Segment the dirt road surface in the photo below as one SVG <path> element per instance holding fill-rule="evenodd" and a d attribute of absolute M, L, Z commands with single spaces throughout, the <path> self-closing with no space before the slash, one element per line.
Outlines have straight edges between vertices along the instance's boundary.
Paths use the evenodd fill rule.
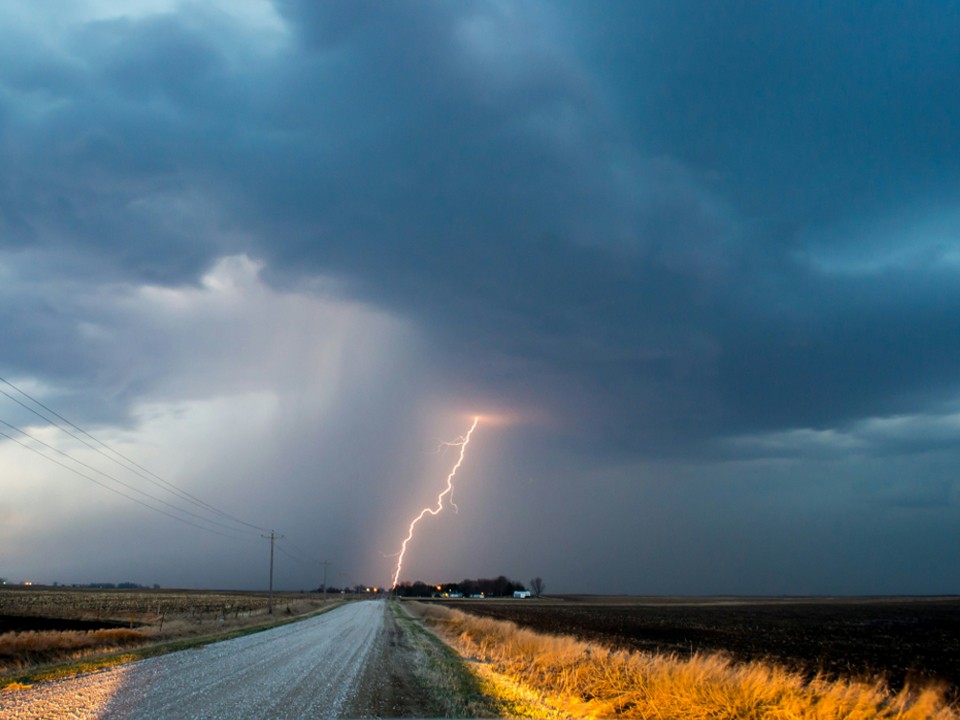
<path fill-rule="evenodd" d="M 407 714 L 411 708 L 383 706 L 404 693 L 396 693 L 396 682 L 371 676 L 371 668 L 389 666 L 389 618 L 384 601 L 353 602 L 315 618 L 196 649 L 155 657 L 102 672 L 0 694 L 0 718 L 22 720 L 56 717 L 80 718 L 200 718 L 209 719 L 334 717 Z"/>

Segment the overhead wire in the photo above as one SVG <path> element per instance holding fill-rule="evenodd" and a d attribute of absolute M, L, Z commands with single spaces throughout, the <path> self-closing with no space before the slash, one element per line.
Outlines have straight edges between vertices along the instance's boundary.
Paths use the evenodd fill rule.
<path fill-rule="evenodd" d="M 320 561 L 302 553 L 302 549 L 290 542 L 285 543 L 288 547 L 285 548 L 279 537 L 276 549 L 281 554 L 305 567 L 316 569 L 323 568 L 324 578 L 326 578 L 326 566 L 331 563 Z M 296 548 L 297 552 L 290 552 L 291 548 Z"/>
<path fill-rule="evenodd" d="M 34 442 L 101 476 L 106 478 L 128 489 L 165 506 L 175 511 L 189 515 L 203 522 L 209 523 L 237 533 L 244 532 L 251 533 L 203 516 L 186 509 L 177 506 L 153 495 L 83 461 L 72 456 L 68 453 L 40 439 L 20 428 L 0 418 L 0 424 L 28 438 Z M 23 443 L 17 443 L 32 450 L 47 459 L 52 459 L 47 455 Z M 124 493 L 120 493 L 125 497 L 131 497 Z M 66 467 L 62 462 L 57 464 Z M 4 437 L 11 437 L 4 433 Z M 84 473 L 83 477 L 87 477 Z"/>
<path fill-rule="evenodd" d="M 278 544 L 277 549 L 289 557 L 299 562 L 304 565 L 322 567 L 328 563 L 317 559 L 301 547 L 291 541 L 288 537 L 284 536 L 283 538 L 278 538 Z M 281 546 L 286 545 L 286 550 Z"/>
<path fill-rule="evenodd" d="M 60 461 L 41 452 L 35 448 L 0 430 L 0 436 L 4 437 L 18 445 L 39 455 L 47 460 L 56 464 L 114 493 L 156 512 L 178 521 L 215 534 L 234 539 L 250 539 L 247 537 L 228 534 L 206 526 L 200 525 L 185 518 L 173 514 L 123 492 Z"/>
<path fill-rule="evenodd" d="M 259 532 L 270 532 L 268 528 L 262 527 L 246 521 L 208 503 L 144 467 L 74 423 L 32 396 L 5 378 L 0 377 L 0 381 L 94 442 L 101 447 L 93 445 L 59 423 L 26 404 L 1 388 L 0 393 L 27 410 L 121 467 L 160 488 L 199 508 L 246 527 Z M 107 454 L 102 448 L 108 450 L 118 457 Z"/>
<path fill-rule="evenodd" d="M 63 450 L 2 419 L 0 424 L 37 444 L 90 471 L 148 499 L 143 500 L 98 479 L 1 430 L 0 436 L 81 477 L 113 493 L 169 518 L 207 532 L 234 539 L 251 540 L 251 535 L 267 537 L 259 533 L 274 531 L 241 519 L 197 497 L 146 468 L 87 431 L 3 377 L 0 382 L 47 412 L 52 418 L 0 388 L 0 394 L 93 451 L 158 488 L 203 511 L 236 524 L 230 525 L 169 502 L 91 465 Z M 307 565 L 324 566 L 326 562 L 318 560 L 291 540 L 282 535 L 276 535 L 277 550 L 294 561 Z M 170 510 L 158 507 L 152 503 L 158 503 Z"/>
<path fill-rule="evenodd" d="M 297 562 L 304 564 L 311 564 L 307 561 L 305 559 L 294 554 L 285 549 L 282 545 L 278 543 L 275 547 L 276 551 Z"/>

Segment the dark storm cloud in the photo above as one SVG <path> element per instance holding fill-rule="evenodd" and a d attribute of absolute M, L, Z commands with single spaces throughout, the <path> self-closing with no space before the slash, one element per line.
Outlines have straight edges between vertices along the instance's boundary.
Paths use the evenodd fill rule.
<path fill-rule="evenodd" d="M 285 283 L 305 272 L 333 273 L 358 297 L 406 312 L 427 330 L 440 364 L 458 367 L 450 381 L 475 383 L 472 392 L 524 398 L 562 416 L 578 430 L 630 449 L 681 446 L 710 436 L 849 422 L 861 417 L 910 410 L 955 387 L 959 299 L 954 266 L 939 263 L 867 273 L 831 272 L 803 254 L 826 235 L 832 246 L 863 243 L 859 222 L 927 195 L 938 209 L 956 205 L 959 167 L 953 120 L 960 116 L 957 94 L 946 92 L 960 44 L 954 10 L 931 5 L 729 6 L 676 3 L 512 6 L 481 3 L 319 3 L 277 2 L 292 35 L 288 47 L 270 52 L 246 47 L 239 30 L 211 12 L 91 22 L 71 33 L 60 55 L 29 49 L 5 71 L 6 101 L 36 108 L 30 122 L 14 117 L 1 203 L 6 246 L 42 245 L 98 260 L 95 272 L 170 283 L 195 278 L 224 252 L 250 251 L 267 259 L 274 282 Z M 909 224 L 899 224 L 893 244 L 914 243 Z"/>
<path fill-rule="evenodd" d="M 3 70 L 9 101 L 21 110 L 7 127 L 5 175 L 0 201 L 9 231 L 0 242 L 15 249 L 27 245 L 75 256 L 98 275 L 173 282 L 198 275 L 219 251 L 208 232 L 215 223 L 190 204 L 207 192 L 193 175 L 210 138 L 218 136 L 221 123 L 213 113 L 229 86 L 213 45 L 173 17 L 134 21 L 122 20 L 91 22 L 72 32 L 55 55 L 41 45 L 28 48 Z"/>
<path fill-rule="evenodd" d="M 649 152 L 665 152 L 680 160 L 724 174 L 726 191 L 735 193 L 735 200 L 752 218 L 801 226 L 916 199 L 916 195 L 944 189 L 940 183 L 957 181 L 958 138 L 954 128 L 960 102 L 951 90 L 958 61 L 959 9 L 934 3 L 913 4 L 843 2 L 820 6 L 798 3 L 775 5 L 758 2 L 711 4 L 680 2 L 606 6 L 593 11 L 583 26 L 583 47 L 608 80 L 608 86 Z"/>
<path fill-rule="evenodd" d="M 833 424 L 904 410 L 956 388 L 958 294 L 954 266 L 929 263 L 868 273 L 836 273 L 805 260 L 801 250 L 834 222 L 846 224 L 831 244 L 870 245 L 856 229 L 859 221 L 932 195 L 941 210 L 955 204 L 960 170 L 953 120 L 960 116 L 960 101 L 948 89 L 960 44 L 953 9 L 883 5 L 872 9 L 662 4 L 566 8 L 568 27 L 587 28 L 573 44 L 545 18 L 526 16 L 527 44 L 516 49 L 490 6 L 404 5 L 370 14 L 360 6 L 281 4 L 299 28 L 299 36 L 321 70 L 303 77 L 328 102 L 318 137 L 333 129 L 363 139 L 331 153 L 334 181 L 294 183 L 300 192 L 317 191 L 307 214 L 323 228 L 293 245 L 276 245 L 273 259 L 282 264 L 285 252 L 353 276 L 361 293 L 407 307 L 475 362 L 472 373 L 484 376 L 486 347 L 526 361 L 530 373 L 556 376 L 546 401 L 627 446 L 714 434 Z M 505 61 L 468 53 L 464 27 L 485 22 Z M 915 229 L 891 222 L 897 245 L 916 243 Z"/>
<path fill-rule="evenodd" d="M 930 268 L 907 270 L 895 269 L 862 278 L 835 278 L 809 277 L 795 285 L 802 307 L 758 318 L 755 324 L 733 329 L 723 361 L 721 390 L 736 414 L 731 418 L 755 427 L 826 427 L 868 416 L 896 414 L 918 407 L 934 407 L 946 397 L 953 397 L 958 387 L 956 358 L 960 352 L 960 296 L 956 289 L 956 271 Z"/>
<path fill-rule="evenodd" d="M 510 410 L 529 424 L 485 427 L 465 475 L 463 512 L 422 542 L 412 566 L 446 572 L 542 573 L 555 589 L 631 592 L 948 592 L 956 562 L 930 549 L 955 546 L 960 332 L 960 95 L 951 91 L 960 58 L 960 10 L 940 4 L 616 2 L 234 2 L 126 4 L 111 16 L 107 2 L 6 12 L 0 31 L 0 375 L 12 375 L 75 420 L 96 425 L 232 510 L 326 549 L 358 581 L 381 581 L 406 516 L 429 492 L 423 444 L 456 436 L 463 411 Z M 2 459 L 21 476 L 19 504 L 3 506 L 7 538 L 25 568 L 49 561 L 30 549 L 43 528 L 32 511 L 33 474 L 55 501 L 65 531 L 96 525 L 101 512 L 61 478 L 28 463 L 7 444 Z M 253 586 L 244 553 L 215 582 Z M 189 572 L 200 579 L 229 554 L 212 548 Z M 160 555 L 155 566 L 175 579 L 176 555 Z M 117 562 L 138 563 L 133 544 Z M 51 530 L 36 547 L 57 547 Z"/>

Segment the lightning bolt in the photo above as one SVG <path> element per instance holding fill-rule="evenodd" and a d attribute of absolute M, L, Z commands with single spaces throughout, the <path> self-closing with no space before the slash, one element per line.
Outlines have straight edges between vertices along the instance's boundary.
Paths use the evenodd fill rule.
<path fill-rule="evenodd" d="M 396 569 L 392 581 L 392 587 L 396 589 L 408 544 L 413 537 L 416 525 L 427 515 L 435 516 L 441 512 L 444 506 L 443 501 L 446 496 L 451 495 L 451 504 L 456 508 L 452 502 L 453 480 L 465 457 L 466 447 L 470 441 L 471 436 L 479 422 L 479 416 L 477 416 L 466 434 L 456 441 L 444 444 L 452 446 L 460 446 L 460 451 L 458 460 L 447 477 L 446 488 L 438 495 L 436 508 L 427 507 L 422 510 L 417 517 L 413 519 L 409 526 L 407 537 L 403 540 L 398 557 Z"/>

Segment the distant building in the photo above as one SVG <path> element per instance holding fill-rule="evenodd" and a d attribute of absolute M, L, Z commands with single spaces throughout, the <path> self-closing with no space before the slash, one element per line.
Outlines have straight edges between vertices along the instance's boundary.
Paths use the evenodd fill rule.
<path fill-rule="evenodd" d="M 516 599 L 527 598 L 531 598 L 531 592 L 526 590 L 521 590 L 517 591 L 514 591 L 513 596 Z"/>

